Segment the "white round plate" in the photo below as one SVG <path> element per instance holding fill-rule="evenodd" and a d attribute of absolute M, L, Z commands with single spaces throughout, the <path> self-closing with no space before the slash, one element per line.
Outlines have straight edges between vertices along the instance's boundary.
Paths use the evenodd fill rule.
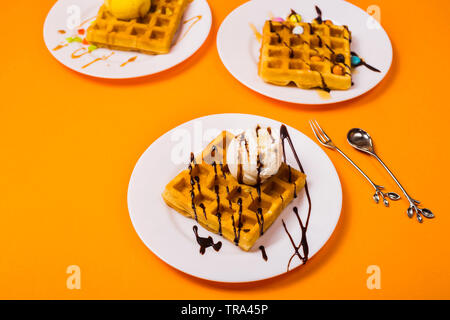
<path fill-rule="evenodd" d="M 378 22 L 363 10 L 347 2 L 339 0 L 318 0 L 310 1 L 288 0 L 253 0 L 242 5 L 230 13 L 223 22 L 220 27 L 217 38 L 217 48 L 223 63 L 230 73 L 239 81 L 251 89 L 262 94 L 275 99 L 292 103 L 311 104 L 326 104 L 339 102 L 354 98 L 370 90 L 382 80 L 389 70 L 392 60 L 392 48 L 389 38 L 384 30 Z M 315 4 L 322 10 L 324 20 L 329 19 L 338 25 L 347 25 L 352 33 L 351 50 L 359 54 L 369 64 L 379 69 L 381 73 L 371 71 L 363 66 L 358 67 L 352 76 L 354 84 L 350 89 L 342 91 L 336 90 L 331 92 L 331 99 L 323 99 L 316 90 L 306 90 L 293 87 L 287 87 L 272 85 L 264 82 L 258 75 L 258 64 L 261 45 L 250 26 L 252 23 L 261 34 L 264 22 L 272 16 L 285 18 L 290 12 L 291 8 L 300 14 L 304 22 L 309 22 L 317 17 Z"/>
<path fill-rule="evenodd" d="M 83 74 L 101 78 L 120 79 L 146 76 L 166 70 L 178 64 L 187 59 L 199 49 L 206 39 L 210 31 L 212 20 L 210 8 L 206 0 L 195 0 L 188 5 L 174 39 L 174 43 L 169 53 L 160 55 L 150 55 L 134 52 L 104 49 L 98 49 L 77 59 L 72 58 L 72 54 L 75 50 L 88 46 L 78 42 L 73 42 L 58 50 L 54 50 L 57 46 L 67 44 L 66 38 L 76 36 L 85 37 L 77 34 L 79 28 L 86 30 L 90 22 L 94 20 L 99 8 L 103 4 L 104 0 L 59 0 L 54 4 L 47 17 L 44 26 L 44 41 L 51 54 L 60 62 L 67 67 Z M 115 53 L 106 60 L 98 61 L 87 67 L 83 67 L 96 59 L 109 56 L 113 52 Z M 129 59 L 137 57 L 134 62 L 126 63 Z M 60 34 L 59 30 L 65 30 L 64 34 Z"/>
<path fill-rule="evenodd" d="M 260 126 L 270 126 L 275 134 L 280 128 L 281 122 L 258 116 L 243 114 L 218 114 L 200 118 L 184 123 L 161 136 L 145 151 L 136 164 L 129 183 L 128 194 L 128 207 L 131 220 L 136 232 L 148 248 L 160 258 L 173 267 L 195 277 L 222 282 L 248 282 L 270 278 L 287 272 L 288 261 L 294 253 L 294 249 L 282 225 L 282 218 L 297 244 L 301 238 L 301 230 L 292 206 L 298 207 L 301 218 L 305 221 L 308 209 L 304 188 L 289 206 L 285 208 L 281 214 L 268 230 L 258 240 L 249 252 L 243 251 L 227 240 L 199 226 L 199 236 L 206 237 L 211 236 L 215 242 L 222 241 L 222 247 L 219 252 L 207 247 L 206 253 L 201 256 L 193 229 L 195 221 L 180 214 L 166 205 L 161 195 L 167 183 L 188 166 L 190 152 L 198 153 L 217 135 L 224 129 L 236 134 L 243 129 Z M 320 147 L 305 135 L 291 127 L 287 126 L 295 147 L 306 173 L 312 202 L 312 210 L 307 235 L 310 258 L 326 243 L 334 230 L 340 216 L 342 201 L 342 194 L 340 180 L 331 161 Z M 290 150 L 286 150 L 288 164 L 298 167 Z M 303 263 L 295 256 L 290 265 L 290 271 Z M 264 261 L 258 246 L 264 245 L 269 259 Z"/>

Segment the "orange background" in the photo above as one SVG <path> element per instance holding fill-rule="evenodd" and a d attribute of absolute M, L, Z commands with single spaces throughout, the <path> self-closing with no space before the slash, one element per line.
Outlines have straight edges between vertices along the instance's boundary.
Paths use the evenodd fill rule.
<path fill-rule="evenodd" d="M 1 20 L 2 40 L 0 79 L 1 94 L 0 123 L 0 298 L 52 298 L 73 299 L 90 298 L 207 299 L 312 299 L 450 298 L 450 268 L 448 192 L 449 170 L 448 125 L 449 121 L 448 84 L 450 42 L 445 35 L 449 33 L 448 15 L 450 2 L 434 0 L 421 1 L 357 0 L 350 1 L 364 9 L 373 3 L 380 6 L 382 23 L 392 41 L 394 52 L 392 69 L 384 80 L 372 91 L 354 100 L 329 106 L 311 107 L 279 102 L 252 92 L 233 78 L 223 66 L 217 54 L 215 36 L 221 22 L 242 0 L 210 1 L 213 14 L 213 27 L 206 43 L 193 57 L 171 70 L 141 79 L 117 81 L 100 80 L 78 74 L 62 66 L 47 51 L 42 38 L 43 22 L 54 1 L 9 1 L 2 4 Z M 284 275 L 260 282 L 237 285 L 208 282 L 185 275 L 162 262 L 140 241 L 130 222 L 126 199 L 128 182 L 135 163 L 146 148 L 163 133 L 184 122 L 205 115 L 225 112 L 252 113 L 276 119 L 293 126 L 312 137 L 307 120 L 316 117 L 335 141 L 376 181 L 393 190 L 400 192 L 376 160 L 355 151 L 344 141 L 347 130 L 355 126 L 365 128 L 374 138 L 380 155 L 395 172 L 410 193 L 435 212 L 436 218 L 420 224 L 406 217 L 407 203 L 404 199 L 388 208 L 373 203 L 371 188 L 337 152 L 327 151 L 341 178 L 344 194 L 342 215 L 334 234 L 325 247 L 304 266 Z M 66 267 L 73 264 L 81 266 L 81 290 L 67 290 L 66 285 Z M 373 263 L 381 268 L 381 290 L 368 290 L 366 268 Z"/>

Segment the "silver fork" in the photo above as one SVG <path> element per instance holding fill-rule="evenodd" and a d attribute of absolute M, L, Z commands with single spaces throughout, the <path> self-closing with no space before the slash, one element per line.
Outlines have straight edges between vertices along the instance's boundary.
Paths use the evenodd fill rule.
<path fill-rule="evenodd" d="M 388 207 L 390 202 L 386 199 L 388 198 L 394 201 L 400 200 L 400 196 L 394 192 L 389 192 L 385 193 L 382 191 L 384 187 L 376 184 L 343 152 L 336 146 L 325 132 L 320 126 L 316 120 L 308 120 L 314 134 L 320 143 L 324 146 L 337 151 L 357 169 L 367 180 L 375 190 L 375 194 L 373 196 L 374 202 L 379 203 L 381 197 L 385 206 Z"/>

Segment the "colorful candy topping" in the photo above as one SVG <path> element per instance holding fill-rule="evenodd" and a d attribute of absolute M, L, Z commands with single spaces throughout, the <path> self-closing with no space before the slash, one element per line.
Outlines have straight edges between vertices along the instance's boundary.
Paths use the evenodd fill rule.
<path fill-rule="evenodd" d="M 338 63 L 345 63 L 345 58 L 343 54 L 337 54 L 334 58 L 335 62 Z"/>
<path fill-rule="evenodd" d="M 311 56 L 310 59 L 311 62 L 318 62 L 323 61 L 323 58 L 319 56 L 315 55 L 313 56 Z"/>
<path fill-rule="evenodd" d="M 66 38 L 66 40 L 68 43 L 77 42 L 82 42 L 82 39 L 79 37 L 70 37 Z"/>
<path fill-rule="evenodd" d="M 297 23 L 301 22 L 302 18 L 301 15 L 300 15 L 297 13 L 292 9 L 291 8 L 291 12 L 287 18 L 288 21 L 292 22 Z"/>
<path fill-rule="evenodd" d="M 352 66 L 357 66 L 361 64 L 361 58 L 359 56 L 353 55 L 351 57 L 351 62 Z"/>
<path fill-rule="evenodd" d="M 339 65 L 334 65 L 332 69 L 332 73 L 338 75 L 344 75 L 345 73 L 345 71 L 343 67 Z"/>
<path fill-rule="evenodd" d="M 302 26 L 297 26 L 293 28 L 292 32 L 293 34 L 297 34 L 298 35 L 303 34 L 304 30 Z"/>
<path fill-rule="evenodd" d="M 369 69 L 370 70 L 376 72 L 381 72 L 380 70 L 370 65 L 360 58 L 358 54 L 352 51 L 351 52 L 351 63 L 353 67 L 357 67 L 363 65 Z"/>
<path fill-rule="evenodd" d="M 272 17 L 272 21 L 277 22 L 284 22 L 284 19 L 280 17 L 274 17 L 273 19 Z"/>

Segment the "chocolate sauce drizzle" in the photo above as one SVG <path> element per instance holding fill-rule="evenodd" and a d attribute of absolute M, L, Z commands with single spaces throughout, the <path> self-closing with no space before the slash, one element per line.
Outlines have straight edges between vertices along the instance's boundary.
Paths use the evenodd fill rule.
<path fill-rule="evenodd" d="M 261 194 L 261 178 L 260 176 L 263 165 L 263 164 L 260 159 L 259 149 L 258 148 L 257 155 L 257 177 L 256 188 L 258 196 L 258 202 L 260 206 L 262 201 Z M 264 231 L 264 218 L 261 207 L 257 207 L 257 220 L 260 227 L 260 235 L 263 235 Z M 256 131 L 256 136 L 259 137 L 259 133 L 258 131 L 262 128 L 258 125 L 257 124 Z"/>
<path fill-rule="evenodd" d="M 282 43 L 288 48 L 290 52 L 289 53 L 289 58 L 292 58 L 290 59 L 294 58 L 294 50 L 285 42 Z"/>
<path fill-rule="evenodd" d="M 308 212 L 306 222 L 304 225 L 298 213 L 298 209 L 294 206 L 294 212 L 299 222 L 301 230 L 301 238 L 300 242 L 297 246 L 289 232 L 283 219 L 282 218 L 282 223 L 285 230 L 294 249 L 294 253 L 288 261 L 287 270 L 289 270 L 292 259 L 296 256 L 305 264 L 308 260 L 309 250 L 306 234 L 311 214 L 311 209 L 312 205 L 307 182 L 305 182 L 305 191 L 308 203 Z M 283 148 L 283 159 L 286 164 L 285 142 L 286 138 L 291 149 L 293 153 L 298 166 L 301 172 L 304 173 L 304 170 L 302 166 L 297 153 L 294 147 L 290 136 L 285 125 L 282 125 L 280 129 L 280 137 L 282 142 Z M 301 248 L 303 254 L 299 253 Z"/>
<path fill-rule="evenodd" d="M 222 174 L 224 179 L 226 179 L 226 173 L 227 167 L 224 167 L 222 163 L 219 164 L 219 165 L 221 169 Z"/>
<path fill-rule="evenodd" d="M 238 182 L 241 184 L 243 183 L 243 175 L 244 177 L 243 168 L 243 164 L 239 162 L 238 164 L 237 177 Z M 240 156 L 239 157 L 240 159 Z"/>
<path fill-rule="evenodd" d="M 289 270 L 290 265 L 293 258 L 296 256 L 305 264 L 306 263 L 308 259 L 309 249 L 306 236 L 307 226 L 303 225 L 302 221 L 298 213 L 298 211 L 297 207 L 294 207 L 293 210 L 296 216 L 300 226 L 301 230 L 301 240 L 299 245 L 296 245 L 283 220 L 282 221 L 283 226 L 286 232 L 287 233 L 291 243 L 294 248 L 294 253 L 291 257 L 288 262 L 287 270 Z M 303 255 L 299 252 L 300 248 L 302 248 L 303 254 Z M 308 217 L 308 222 L 309 220 L 309 215 Z"/>
<path fill-rule="evenodd" d="M 242 221 L 242 198 L 239 198 L 237 202 L 239 206 L 238 216 L 237 229 L 233 215 L 231 216 L 234 235 L 235 236 L 234 241 L 235 245 L 238 246 L 240 239 L 240 234 L 242 226 L 243 226 Z"/>
<path fill-rule="evenodd" d="M 195 198 L 195 194 L 192 186 L 192 189 L 190 193 L 191 195 L 191 206 L 194 212 L 195 220 L 197 222 L 198 222 L 197 211 L 196 213 Z M 192 179 L 191 177 L 191 184 L 193 180 Z"/>
<path fill-rule="evenodd" d="M 323 43 L 322 39 L 318 34 L 317 36 L 318 40 L 318 44 L 319 48 L 322 48 L 323 47 Z"/>
<path fill-rule="evenodd" d="M 195 233 L 197 243 L 200 245 L 200 249 L 199 253 L 203 255 L 208 247 L 213 247 L 213 249 L 217 252 L 219 251 L 222 246 L 222 242 L 220 241 L 216 242 L 215 244 L 211 236 L 207 237 L 208 238 L 202 237 L 201 238 L 198 234 L 198 228 L 195 224 L 193 227 L 194 235 Z"/>
<path fill-rule="evenodd" d="M 229 204 L 229 208 L 232 209 L 232 202 L 230 198 L 230 191 L 228 186 L 226 186 L 226 189 L 228 197 Z"/>
<path fill-rule="evenodd" d="M 193 152 L 191 152 L 190 157 L 190 163 L 195 165 L 195 166 L 199 165 L 196 163 L 195 157 Z"/>
<path fill-rule="evenodd" d="M 220 203 L 219 186 L 217 185 L 215 185 L 215 189 L 217 205 L 217 210 L 216 215 L 218 219 L 219 227 L 218 233 L 222 236 L 222 226 L 221 219 L 222 215 L 220 211 Z"/>
<path fill-rule="evenodd" d="M 292 182 L 292 173 L 291 168 L 288 164 L 288 182 L 293 184 L 294 188 L 294 198 L 297 198 L 297 192 L 296 183 L 294 182 Z M 283 147 L 284 149 L 284 144 Z"/>
<path fill-rule="evenodd" d="M 305 226 L 303 223 L 295 206 L 294 210 L 302 231 L 302 237 L 299 245 L 296 245 L 283 220 L 282 221 L 283 226 L 294 248 L 294 252 L 289 261 L 287 267 L 288 271 L 292 260 L 297 255 L 305 264 L 308 259 L 309 250 L 306 235 L 308 225 L 311 212 L 311 202 L 307 184 L 305 181 L 305 190 L 309 205 L 308 215 Z M 203 255 L 208 247 L 213 247 L 214 251 L 219 251 L 222 245 L 221 241 L 214 243 L 212 237 L 205 238 L 198 235 L 198 227 L 193 225 L 193 229 L 197 242 L 200 246 L 200 253 Z M 233 214 L 231 217 L 234 235 L 234 241 L 235 245 L 239 245 L 240 235 L 241 231 L 249 233 L 250 229 L 242 229 L 243 225 L 242 220 L 242 198 L 239 198 L 237 202 L 239 206 L 238 217 L 238 221 L 236 222 Z M 191 192 L 192 206 L 196 221 L 198 221 L 195 203 L 195 184 L 198 184 L 198 191 L 201 195 L 200 182 L 199 176 L 192 176 L 192 165 L 197 166 L 193 153 L 191 153 L 191 160 L 189 165 L 190 173 Z M 280 138 L 282 142 L 283 150 L 283 159 L 286 164 L 285 141 L 287 139 L 301 172 L 305 173 L 297 154 L 293 146 L 292 141 L 288 132 L 286 126 L 282 125 L 280 129 Z M 258 152 L 257 157 L 257 170 L 258 174 L 256 188 L 258 196 L 257 200 L 260 205 L 262 201 L 261 194 L 261 180 L 260 175 L 263 165 Z M 217 208 L 216 215 L 218 219 L 219 227 L 218 234 L 222 236 L 222 217 L 220 203 L 219 185 L 215 185 L 214 188 L 216 194 Z M 256 215 L 260 230 L 260 235 L 264 234 L 264 217 L 261 206 L 256 209 Z M 296 192 L 296 184 L 292 180 L 292 176 L 291 167 L 289 166 L 289 182 L 294 184 L 294 197 L 297 197 Z M 267 255 L 263 245 L 258 248 L 261 250 L 263 259 L 267 261 Z M 207 219 L 205 204 L 200 203 L 198 207 L 202 208 L 205 219 Z M 215 177 L 217 180 L 217 165 L 215 161 L 212 163 L 215 173 Z M 226 171 L 222 164 L 220 164 L 224 178 L 226 179 Z M 241 194 L 242 190 L 239 186 L 236 191 Z M 260 127 L 256 127 L 256 135 L 259 135 L 258 131 Z M 229 201 L 230 208 L 232 208 L 232 203 L 230 198 Z M 227 195 L 231 194 L 227 186 Z M 213 147 L 211 154 L 217 150 Z M 252 193 L 250 192 L 251 199 L 254 201 Z M 271 136 L 271 130 L 269 127 L 268 132 Z M 299 253 L 301 248 L 303 253 Z M 282 201 L 285 200 L 280 196 Z"/>
<path fill-rule="evenodd" d="M 355 52 L 351 52 L 351 54 L 357 56 L 361 59 L 360 63 L 353 67 L 357 67 L 363 65 L 369 69 L 370 70 L 376 72 L 381 72 L 380 70 L 368 64 L 362 59 Z M 318 24 L 322 24 L 323 22 L 321 9 L 317 6 L 315 6 L 316 11 L 318 16 L 314 19 Z M 335 59 L 334 63 L 341 63 L 350 71 L 346 71 L 345 74 L 347 74 L 351 76 L 351 67 L 344 62 L 346 61 L 338 61 L 338 59 Z M 323 87 L 319 89 L 322 89 L 327 92 L 328 92 L 332 91 L 327 87 L 322 75 L 323 74 L 320 74 L 322 81 Z M 349 29 L 347 25 L 343 25 L 344 29 L 345 28 L 349 34 L 349 38 L 343 37 L 346 39 L 351 43 L 352 41 L 352 37 Z M 329 51 L 330 51 L 334 56 L 335 52 L 328 44 L 324 43 L 324 44 Z M 310 28 L 310 35 L 314 34 L 312 26 L 310 23 L 308 23 Z M 317 36 L 319 40 L 319 47 L 322 47 L 321 42 L 322 42 L 320 36 Z M 353 86 L 353 81 L 352 84 Z"/>
<path fill-rule="evenodd" d="M 195 180 L 197 180 L 199 183 L 199 177 L 197 176 L 194 178 L 192 175 L 192 165 L 193 163 L 196 167 L 198 165 L 196 164 L 194 155 L 191 151 L 189 168 L 190 180 L 191 188 L 190 192 L 191 200 L 191 206 L 193 210 L 196 223 L 197 221 L 198 223 L 197 210 L 196 212 L 195 199 L 195 184 L 196 184 Z M 200 185 L 198 182 L 198 188 L 200 194 Z"/>
<path fill-rule="evenodd" d="M 352 42 L 352 38 L 351 33 L 347 25 L 343 25 L 343 26 L 347 31 L 349 35 L 349 38 L 343 37 L 348 40 L 350 44 Z"/>
<path fill-rule="evenodd" d="M 214 179 L 216 182 L 217 178 L 217 166 L 215 160 L 212 164 L 212 167 L 213 165 L 215 175 Z"/>
<path fill-rule="evenodd" d="M 327 44 L 325 44 L 325 45 L 329 51 L 333 54 L 335 54 L 335 51 Z"/>
<path fill-rule="evenodd" d="M 317 6 L 315 6 L 316 11 L 318 15 L 316 19 L 315 17 L 315 19 L 318 24 L 322 24 L 323 20 L 322 22 L 322 14 L 321 9 Z"/>
<path fill-rule="evenodd" d="M 206 209 L 203 203 L 200 203 L 199 206 L 203 211 L 203 212 L 205 219 L 206 220 L 207 220 Z"/>
<path fill-rule="evenodd" d="M 237 178 L 238 182 L 241 184 L 243 184 L 243 179 L 244 175 L 243 168 L 241 151 L 242 143 L 243 142 L 245 143 L 247 151 L 248 151 L 247 143 L 244 133 L 242 133 L 242 134 L 238 136 L 239 140 L 238 159 Z"/>
<path fill-rule="evenodd" d="M 259 223 L 260 231 L 260 235 L 263 235 L 264 233 L 264 217 L 262 212 L 262 208 L 257 208 L 257 214 L 256 214 L 258 225 Z"/>
<path fill-rule="evenodd" d="M 259 248 L 260 249 L 262 254 L 262 258 L 266 261 L 268 260 L 267 254 L 266 253 L 265 248 L 262 244 Z"/>
<path fill-rule="evenodd" d="M 327 85 L 322 74 L 322 73 L 319 72 L 319 74 L 321 78 L 322 83 L 322 87 L 319 89 L 321 89 L 327 92 L 330 92 L 331 90 Z"/>
<path fill-rule="evenodd" d="M 294 192 L 293 197 L 296 198 L 297 198 L 297 187 L 295 182 L 293 183 L 294 187 Z"/>
<path fill-rule="evenodd" d="M 200 180 L 199 176 L 195 176 L 194 178 L 197 184 L 197 186 L 199 194 L 201 194 L 201 191 Z"/>
<path fill-rule="evenodd" d="M 273 136 L 272 135 L 272 131 L 271 127 L 267 127 L 267 131 L 269 134 L 271 138 L 273 144 L 275 141 L 275 140 Z"/>
<path fill-rule="evenodd" d="M 353 55 L 359 57 L 360 59 L 360 63 L 354 66 L 357 67 L 363 65 L 369 69 L 370 70 L 376 72 L 381 72 L 380 70 L 368 64 L 361 58 L 359 56 L 358 54 L 352 51 L 351 50 L 351 55 Z"/>
<path fill-rule="evenodd" d="M 281 43 L 282 41 L 282 39 L 279 33 L 277 32 L 274 33 L 277 35 L 277 39 L 278 43 Z"/>

